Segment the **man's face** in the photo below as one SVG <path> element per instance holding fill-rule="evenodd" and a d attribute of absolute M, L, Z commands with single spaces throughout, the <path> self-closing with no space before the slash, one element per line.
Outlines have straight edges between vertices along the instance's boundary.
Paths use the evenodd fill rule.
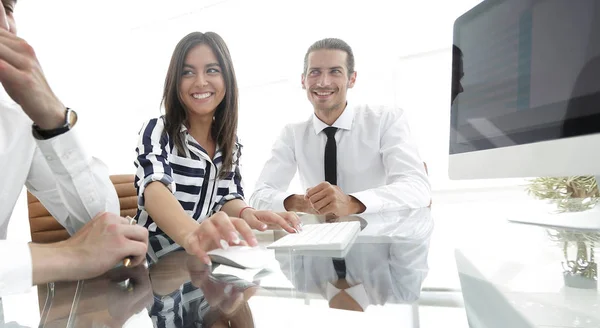
<path fill-rule="evenodd" d="M 342 109 L 346 106 L 346 99 L 347 89 L 353 87 L 356 77 L 356 71 L 349 75 L 346 63 L 347 53 L 340 50 L 321 49 L 311 52 L 308 57 L 308 69 L 302 76 L 302 81 L 303 89 L 307 90 L 307 96 L 316 111 L 332 111 Z"/>
<path fill-rule="evenodd" d="M 8 29 L 10 33 L 17 34 L 16 24 L 14 18 L 14 12 L 16 4 L 16 0 L 1 0 L 3 5 L 1 9 L 0 8 L 0 13 L 2 17 L 6 16 L 6 22 L 0 22 L 0 28 L 5 28 L 6 30 L 6 25 L 8 25 Z"/>

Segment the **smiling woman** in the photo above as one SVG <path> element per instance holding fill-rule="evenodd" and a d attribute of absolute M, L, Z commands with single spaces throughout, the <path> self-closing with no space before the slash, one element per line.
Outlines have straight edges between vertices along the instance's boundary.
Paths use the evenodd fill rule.
<path fill-rule="evenodd" d="M 138 223 L 150 231 L 151 239 L 148 257 L 150 262 L 155 262 L 164 255 L 181 247 L 209 262 L 205 252 L 218 247 L 224 248 L 242 243 L 257 244 L 250 228 L 265 230 L 269 222 L 283 227 L 290 233 L 298 230 L 299 220 L 296 214 L 286 212 L 256 211 L 245 204 L 239 165 L 242 145 L 237 142 L 238 92 L 235 74 L 228 48 L 222 38 L 214 32 L 188 34 L 178 43 L 173 53 L 165 81 L 162 101 L 166 115 L 147 121 L 141 129 L 135 164 L 137 168 L 135 184 L 138 191 L 138 210 L 136 216 Z M 245 243 L 238 236 L 238 231 L 243 235 Z"/>
<path fill-rule="evenodd" d="M 236 78 L 228 48 L 223 40 L 218 34 L 210 32 L 204 33 L 195 32 L 188 35 L 180 41 L 174 52 L 165 81 L 163 97 L 163 104 L 165 108 L 166 130 L 169 137 L 173 139 L 178 152 L 186 152 L 180 132 L 181 125 L 185 124 L 190 133 L 208 154 L 212 159 L 215 151 L 215 144 L 219 144 L 223 149 L 223 169 L 220 173 L 221 178 L 232 168 L 233 148 L 236 142 L 235 135 L 237 127 L 238 109 L 238 91 Z"/>

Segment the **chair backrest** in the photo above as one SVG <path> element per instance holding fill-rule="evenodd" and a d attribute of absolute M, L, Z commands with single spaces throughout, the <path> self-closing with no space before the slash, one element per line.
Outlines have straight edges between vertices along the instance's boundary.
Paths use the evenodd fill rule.
<path fill-rule="evenodd" d="M 53 217 L 50 214 L 35 196 L 28 192 L 27 196 L 30 227 L 32 242 L 37 243 L 50 243 L 68 239 L 69 235 L 65 228 Z M 137 210 L 137 192 L 134 185 L 134 175 L 112 175 L 110 178 L 115 188 L 119 198 L 120 208 L 120 215 L 124 217 L 127 216 L 134 217 Z"/>

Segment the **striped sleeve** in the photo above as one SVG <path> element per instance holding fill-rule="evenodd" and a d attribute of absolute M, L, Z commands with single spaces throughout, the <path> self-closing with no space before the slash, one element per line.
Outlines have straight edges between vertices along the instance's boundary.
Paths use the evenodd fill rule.
<path fill-rule="evenodd" d="M 136 170 L 135 184 L 138 196 L 138 209 L 145 210 L 144 206 L 145 202 L 144 197 L 144 191 L 146 186 L 151 182 L 158 181 L 162 183 L 174 193 L 176 189 L 172 174 L 172 169 L 168 160 L 168 152 L 169 146 L 168 137 L 164 132 L 164 120 L 161 118 L 155 118 L 145 123 L 139 133 L 139 141 L 136 149 L 137 157 L 135 161 Z"/>
<path fill-rule="evenodd" d="M 244 195 L 242 183 L 242 177 L 240 171 L 241 144 L 237 143 L 236 147 L 237 147 L 234 159 L 233 172 L 231 172 L 223 179 L 218 183 L 217 196 L 215 200 L 215 205 L 213 209 L 213 213 L 220 211 L 223 205 L 228 201 L 236 199 L 244 200 Z"/>

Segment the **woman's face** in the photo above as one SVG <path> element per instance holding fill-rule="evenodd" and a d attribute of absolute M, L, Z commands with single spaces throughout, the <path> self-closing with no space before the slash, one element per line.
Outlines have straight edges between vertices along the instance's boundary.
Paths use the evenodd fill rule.
<path fill-rule="evenodd" d="M 197 116 L 213 116 L 217 106 L 221 103 L 224 98 L 226 90 L 225 83 L 220 65 L 212 49 L 207 44 L 200 44 L 190 50 L 185 58 L 183 70 L 180 83 L 179 96 L 183 103 L 187 111 L 188 117 Z"/>

